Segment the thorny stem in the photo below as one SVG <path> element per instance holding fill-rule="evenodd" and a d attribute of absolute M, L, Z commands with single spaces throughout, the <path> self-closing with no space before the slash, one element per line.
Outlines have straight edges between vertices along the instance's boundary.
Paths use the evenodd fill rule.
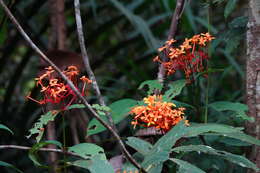
<path fill-rule="evenodd" d="M 169 40 L 175 37 L 177 29 L 178 22 L 181 17 L 182 13 L 184 8 L 185 0 L 177 0 L 175 9 L 172 19 L 170 28 L 169 32 L 168 37 L 167 39 Z M 164 64 L 160 64 L 159 69 L 159 71 L 157 75 L 157 80 L 161 83 L 163 84 L 164 82 L 165 73 L 165 69 L 163 65 Z M 165 61 L 166 59 L 166 57 L 162 57 L 162 61 Z"/>
<path fill-rule="evenodd" d="M 67 83 L 86 107 L 89 113 L 97 119 L 101 124 L 107 128 L 118 141 L 119 144 L 122 149 L 123 152 L 128 160 L 135 166 L 143 172 L 146 172 L 141 166 L 131 155 L 127 150 L 124 143 L 123 142 L 120 138 L 120 137 L 114 129 L 102 119 L 99 116 L 87 101 L 76 88 L 72 81 L 68 79 L 56 65 L 39 49 L 25 32 L 16 19 L 12 14 L 3 1 L 4 0 L 0 0 L 0 3 L 6 13 L 10 19 L 24 38 L 29 44 L 32 48 L 34 50 L 40 55 L 43 60 L 53 67 L 53 68 Z"/>

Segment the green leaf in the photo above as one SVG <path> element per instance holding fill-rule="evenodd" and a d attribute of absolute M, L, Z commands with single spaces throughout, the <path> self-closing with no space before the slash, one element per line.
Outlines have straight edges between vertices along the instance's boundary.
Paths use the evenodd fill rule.
<path fill-rule="evenodd" d="M 208 68 L 208 69 L 202 72 L 198 72 L 200 73 L 196 74 L 195 79 L 196 79 L 201 76 L 201 75 L 214 73 L 218 72 L 222 72 L 226 69 L 220 68 Z M 211 46 L 212 48 L 212 43 Z"/>
<path fill-rule="evenodd" d="M 36 140 L 37 142 L 41 142 L 40 141 L 43 135 L 44 131 L 44 126 L 48 124 L 49 121 L 54 121 L 55 118 L 60 111 L 54 110 L 56 111 L 50 111 L 45 114 L 41 115 L 40 119 L 34 124 L 33 129 L 32 127 L 29 131 L 29 135 L 25 137 L 29 138 L 33 135 L 37 134 Z"/>
<path fill-rule="evenodd" d="M 245 74 L 244 76 L 244 72 L 240 66 L 236 61 L 234 57 L 229 53 L 231 52 L 227 52 L 227 51 L 223 49 L 219 49 L 220 52 L 223 53 L 223 54 L 227 59 L 229 61 L 230 65 L 234 67 L 234 68 L 241 77 L 242 78 L 244 78 Z M 233 40 L 230 41 L 233 42 Z M 228 44 L 230 44 L 229 41 Z"/>
<path fill-rule="evenodd" d="M 106 112 L 110 112 L 112 110 L 110 108 L 106 106 L 102 106 L 98 104 L 93 104 L 92 107 L 93 108 L 100 111 Z"/>
<path fill-rule="evenodd" d="M 227 101 L 220 101 L 216 102 L 209 104 L 209 108 L 210 107 L 216 110 L 217 111 L 221 112 L 222 111 L 231 111 L 235 113 L 235 117 L 236 116 L 243 119 L 244 120 L 254 121 L 254 118 L 252 117 L 247 116 L 246 111 L 247 113 L 248 109 L 247 105 L 239 103 L 235 103 Z"/>
<path fill-rule="evenodd" d="M 0 124 L 0 129 L 1 129 L 5 130 L 9 132 L 13 135 L 14 134 L 12 130 L 11 130 L 6 126 L 2 124 Z"/>
<path fill-rule="evenodd" d="M 133 107 L 139 103 L 135 100 L 131 99 L 123 99 L 113 103 L 108 106 L 111 110 L 111 115 L 114 122 L 116 124 L 123 120 L 129 113 L 132 107 Z M 99 133 L 106 130 L 106 129 L 98 120 L 94 119 L 92 119 L 88 125 L 87 130 L 87 134 L 88 136 Z M 103 120 L 107 121 L 107 118 L 103 115 L 104 116 L 100 116 Z"/>
<path fill-rule="evenodd" d="M 184 136 L 182 137 L 192 137 L 205 133 L 209 132 L 213 132 L 222 134 L 233 133 L 240 133 L 242 132 L 240 131 L 244 129 L 239 127 L 234 127 L 222 124 L 216 124 L 212 123 L 202 124 L 192 123 L 192 125 L 186 128 L 186 132 Z"/>
<path fill-rule="evenodd" d="M 228 1 L 225 7 L 224 13 L 224 17 L 227 18 L 232 12 L 235 8 L 237 3 L 237 0 L 228 0 Z"/>
<path fill-rule="evenodd" d="M 145 168 L 152 167 L 163 162 L 164 161 L 168 160 L 168 157 L 172 147 L 175 145 L 176 141 L 183 137 L 191 137 L 199 135 L 205 133 L 209 132 L 213 132 L 222 134 L 233 133 L 241 133 L 242 128 L 237 128 L 225 125 L 217 124 L 192 124 L 191 126 L 187 127 L 184 125 L 184 121 L 182 121 L 175 126 L 167 133 L 163 136 L 155 143 L 150 152 L 146 155 L 142 164 Z"/>
<path fill-rule="evenodd" d="M 106 155 L 104 153 L 104 149 L 100 147 L 97 145 L 90 143 L 82 143 L 78 144 L 68 148 L 68 151 L 73 152 L 86 159 L 87 160 L 79 160 L 72 162 L 67 163 L 69 164 L 86 169 L 87 169 L 92 173 L 100 173 L 104 172 L 113 173 L 113 168 L 106 159 Z"/>
<path fill-rule="evenodd" d="M 0 167 L 3 166 L 1 167 L 5 167 L 13 169 L 17 172 L 22 173 L 24 173 L 22 171 L 18 169 L 14 166 L 11 164 L 1 161 L 0 162 Z"/>
<path fill-rule="evenodd" d="M 146 21 L 144 20 L 140 17 L 136 15 L 131 11 L 125 7 L 124 6 L 124 5 L 117 0 L 110 0 L 115 7 L 122 12 L 131 23 L 142 35 L 146 43 L 150 49 L 155 51 L 159 46 L 157 39 L 154 36 Z"/>
<path fill-rule="evenodd" d="M 151 95 L 155 90 L 157 90 L 161 91 L 163 87 L 163 85 L 157 80 L 148 80 L 143 82 L 139 85 L 138 89 L 143 89 L 147 84 L 148 88 L 147 95 Z"/>
<path fill-rule="evenodd" d="M 194 17 L 195 22 L 198 23 L 204 27 L 204 28 L 209 29 L 209 32 L 215 34 L 219 33 L 218 32 L 218 28 L 215 27 L 215 25 L 212 25 L 209 23 L 208 22 L 205 18 L 199 17 L 195 16 L 197 17 Z"/>
<path fill-rule="evenodd" d="M 169 159 L 169 154 L 172 147 L 178 139 L 185 135 L 187 126 L 185 126 L 183 121 L 182 121 L 175 126 L 167 133 L 158 140 L 152 148 L 150 152 L 146 155 L 143 162 L 142 161 L 142 166 L 146 169 L 150 169 L 157 166 L 158 164 L 162 164 L 165 161 Z"/>
<path fill-rule="evenodd" d="M 244 142 L 246 142 L 250 144 L 254 144 L 260 146 L 260 140 L 257 139 L 253 137 L 248 135 L 241 132 L 238 132 L 234 133 L 223 133 L 219 134 L 215 133 L 206 133 L 202 135 L 220 135 L 226 137 L 228 137 L 240 140 Z"/>
<path fill-rule="evenodd" d="M 239 155 L 237 155 L 224 151 L 216 150 L 209 146 L 201 145 L 191 145 L 189 146 L 182 146 L 174 148 L 172 151 L 177 152 L 193 152 L 191 151 L 201 152 L 218 156 L 233 163 L 240 165 L 240 166 L 249 168 L 253 169 L 257 171 L 258 169 L 255 164 L 250 161 L 244 157 Z"/>
<path fill-rule="evenodd" d="M 77 154 L 83 158 L 87 159 L 91 159 L 93 157 L 97 155 L 102 160 L 106 160 L 106 157 L 104 153 L 104 149 L 97 145 L 90 143 L 82 143 L 78 144 L 68 148 L 68 151 L 73 152 Z"/>
<path fill-rule="evenodd" d="M 240 140 L 226 137 L 222 137 L 221 135 L 219 142 L 222 143 L 227 144 L 225 145 L 236 146 L 240 147 L 243 146 L 250 146 L 251 144 Z"/>
<path fill-rule="evenodd" d="M 186 103 L 175 100 L 172 100 L 172 101 L 176 106 L 177 107 L 183 107 L 190 108 L 195 110 L 197 109 L 193 106 Z"/>
<path fill-rule="evenodd" d="M 87 169 L 92 173 L 114 173 L 114 170 L 111 164 L 106 160 L 101 159 L 97 156 L 95 156 L 90 159 L 92 160 L 78 160 L 73 162 L 69 162 L 68 164 L 79 167 L 86 169 Z"/>
<path fill-rule="evenodd" d="M 177 164 L 182 171 L 182 173 L 205 173 L 204 171 L 197 167 L 185 161 L 177 159 L 170 158 L 169 160 L 170 160 Z"/>
<path fill-rule="evenodd" d="M 84 104 L 72 104 L 74 105 L 70 105 L 67 109 L 67 110 L 74 109 L 82 109 L 86 107 Z"/>
<path fill-rule="evenodd" d="M 229 28 L 232 29 L 238 28 L 242 28 L 246 27 L 246 26 L 248 22 L 248 16 L 240 16 L 236 18 L 231 21 L 228 25 Z"/>
<path fill-rule="evenodd" d="M 1 28 L 0 29 L 0 45 L 2 45 L 5 41 L 8 35 L 8 33 L 6 19 L 5 19 L 4 23 L 3 23 Z M 1 23 L 2 21 L 2 20 L 5 18 L 2 18 Z M 0 13 L 1 14 L 1 11 Z M 0 15 L 1 16 L 3 15 Z"/>
<path fill-rule="evenodd" d="M 94 108 L 100 116 L 106 116 L 106 113 L 110 112 L 112 110 L 110 108 L 106 106 L 102 106 L 98 104 L 94 104 L 93 103 L 92 108 Z"/>
<path fill-rule="evenodd" d="M 143 155 L 144 155 L 148 154 L 151 148 L 152 148 L 152 144 L 151 144 L 148 142 L 138 138 L 134 137 L 128 137 L 126 143 L 126 144 L 130 146 Z"/>
<path fill-rule="evenodd" d="M 163 100 L 168 101 L 172 100 L 175 97 L 180 94 L 182 90 L 185 86 L 186 84 L 186 80 L 178 80 L 176 81 L 175 81 L 168 85 L 170 89 L 166 91 L 163 97 Z"/>
<path fill-rule="evenodd" d="M 39 149 L 47 145 L 52 144 L 57 146 L 61 148 L 62 148 L 62 144 L 60 142 L 53 140 L 47 140 L 49 141 L 39 142 L 41 143 L 36 143 L 29 151 L 29 157 L 33 162 L 36 166 L 46 167 L 46 168 L 48 167 L 43 165 L 37 160 L 39 160 L 38 156 L 37 152 L 38 154 Z"/>

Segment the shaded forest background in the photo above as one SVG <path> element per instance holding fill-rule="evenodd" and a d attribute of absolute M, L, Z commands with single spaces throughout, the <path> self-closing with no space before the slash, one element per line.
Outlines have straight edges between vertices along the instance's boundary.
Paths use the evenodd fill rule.
<path fill-rule="evenodd" d="M 158 71 L 158 65 L 151 60 L 157 53 L 157 49 L 166 41 L 173 11 L 175 7 L 175 0 L 135 0 L 119 1 L 89 0 L 81 2 L 82 17 L 90 62 L 99 84 L 102 93 L 107 104 L 123 98 L 141 99 L 146 93 L 137 89 L 142 81 L 155 79 Z M 218 0 L 208 2 L 203 0 L 197 1 L 187 1 L 180 21 L 175 39 L 183 40 L 199 33 L 208 31 L 217 38 L 212 42 L 210 49 L 211 58 L 209 66 L 210 72 L 209 102 L 220 101 L 245 102 L 245 78 L 246 48 L 245 43 L 247 18 L 247 1 L 243 0 L 232 1 Z M 33 97 L 37 97 L 38 90 L 35 86 L 34 79 L 37 75 L 40 64 L 40 59 L 24 40 L 8 19 L 1 8 L 0 11 L 0 120 L 14 131 L 15 135 L 11 136 L 0 131 L 0 144 L 16 144 L 30 146 L 36 141 L 32 139 L 27 139 L 28 131 L 42 113 L 42 107 L 24 98 L 30 91 Z M 49 46 L 51 31 L 49 4 L 43 0 L 32 1 L 34 0 L 19 1 L 11 0 L 6 2 L 13 13 L 33 40 L 42 50 L 46 51 L 54 48 Z M 246 170 L 216 158 L 209 159 L 206 155 L 200 156 L 208 159 L 200 159 L 194 154 L 189 159 L 208 172 L 246 172 Z M 65 10 L 67 34 L 66 39 L 67 50 L 80 53 L 76 30 L 73 3 L 71 0 L 67 0 Z M 24 151 L 11 150 L 7 151 L 0 151 L 0 159 L 14 164 L 26 172 L 45 172 L 38 168 L 34 167 Z M 197 94 L 192 94 L 192 87 L 187 87 L 177 99 L 194 106 L 202 112 L 201 106 L 205 105 L 206 79 L 202 79 L 197 85 Z M 119 150 L 113 138 L 106 132 L 94 136 L 90 139 L 85 139 L 85 129 L 74 125 L 80 133 L 79 141 L 93 140 L 107 151 L 108 158 L 118 153 Z M 235 126 L 243 126 L 243 121 L 235 117 L 229 112 L 220 113 L 210 109 L 208 122 L 223 123 Z M 220 141 L 213 138 L 207 138 L 207 142 L 216 147 L 238 154 L 245 154 L 245 144 L 227 140 Z M 121 136 L 127 136 L 132 135 L 133 130 L 130 126 L 131 116 L 118 125 Z M 203 122 L 203 118 L 195 115 L 197 111 L 190 109 L 187 114 L 189 121 Z M 68 123 L 67 132 L 68 136 L 67 145 L 74 145 L 73 134 Z M 61 118 L 56 119 L 58 137 L 61 138 Z M 91 91 L 88 98 L 90 103 L 96 103 L 95 93 Z M 183 73 L 179 73 L 167 80 L 175 80 L 183 77 Z M 231 143 L 235 146 L 227 145 Z"/>

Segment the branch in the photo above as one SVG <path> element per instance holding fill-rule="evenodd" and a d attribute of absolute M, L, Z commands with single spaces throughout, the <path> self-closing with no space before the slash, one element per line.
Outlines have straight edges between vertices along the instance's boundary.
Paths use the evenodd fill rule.
<path fill-rule="evenodd" d="M 86 159 L 85 158 L 77 154 L 72 152 L 66 151 L 60 149 L 46 148 L 40 148 L 39 151 L 54 152 L 64 154 L 73 156 L 82 158 Z M 29 150 L 32 148 L 30 147 L 25 146 L 11 145 L 0 145 L 0 150 L 3 149 L 12 149 L 25 150 Z"/>
<path fill-rule="evenodd" d="M 184 9 L 185 0 L 177 0 L 175 9 L 172 19 L 170 28 L 169 32 L 168 37 L 167 39 L 169 40 L 175 37 L 177 29 L 177 27 L 179 20 L 181 17 L 182 13 Z M 165 69 L 162 63 L 161 65 L 160 63 L 159 70 L 157 77 L 158 81 L 163 84 L 165 75 Z M 165 61 L 166 59 L 166 58 L 164 55 L 162 58 L 162 61 Z"/>
<path fill-rule="evenodd" d="M 127 150 L 123 142 L 120 138 L 120 137 L 114 129 L 102 119 L 99 116 L 89 104 L 87 101 L 76 88 L 72 81 L 68 79 L 56 65 L 39 49 L 33 42 L 30 38 L 25 32 L 18 22 L 9 10 L 3 1 L 4 0 L 0 0 L 0 3 L 6 13 L 15 26 L 24 38 L 29 44 L 32 48 L 34 50 L 40 55 L 42 59 L 53 67 L 53 68 L 67 83 L 74 92 L 86 107 L 89 112 L 93 116 L 104 126 L 107 128 L 118 141 L 120 146 L 121 147 L 123 152 L 126 156 L 129 161 L 139 169 L 143 171 L 144 172 L 146 172 L 133 158 Z"/>
<path fill-rule="evenodd" d="M 94 74 L 91 68 L 89 61 L 89 57 L 86 50 L 84 37 L 82 24 L 80 8 L 80 4 L 79 0 L 74 0 L 75 14 L 77 29 L 78 38 L 80 46 L 81 52 L 85 66 L 86 70 L 88 74 L 88 75 L 92 81 L 93 88 L 94 88 L 97 95 L 98 99 L 100 103 L 100 104 L 104 106 L 105 104 L 104 100 L 102 96 L 98 85 Z"/>
<path fill-rule="evenodd" d="M 89 61 L 89 56 L 88 56 L 85 44 L 84 36 L 83 31 L 81 16 L 80 8 L 80 4 L 79 0 L 74 0 L 75 15 L 77 28 L 78 38 L 80 46 L 81 52 L 86 70 L 88 74 L 88 75 L 92 81 L 92 85 L 96 93 L 100 105 L 105 106 L 105 104 L 104 100 L 102 96 L 98 85 L 94 74 L 91 68 Z M 110 114 L 106 114 L 111 126 L 115 129 L 115 127 L 113 121 L 113 120 Z"/>

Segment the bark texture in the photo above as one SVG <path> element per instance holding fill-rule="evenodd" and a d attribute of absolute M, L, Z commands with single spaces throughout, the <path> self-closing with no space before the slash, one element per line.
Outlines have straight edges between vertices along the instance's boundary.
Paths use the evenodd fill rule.
<path fill-rule="evenodd" d="M 49 40 L 49 50 L 52 49 L 66 50 L 67 45 L 66 44 L 66 34 L 67 28 L 66 30 L 65 12 L 64 13 L 65 5 L 65 1 L 63 0 L 49 0 L 50 12 L 51 30 Z"/>
<path fill-rule="evenodd" d="M 63 0 L 49 0 L 50 12 L 51 30 L 49 38 L 49 42 L 48 45 L 49 49 L 54 49 L 65 50 L 66 48 L 66 26 L 64 9 L 65 7 L 65 1 Z M 49 122 L 47 126 L 47 140 L 57 140 L 55 124 L 54 122 Z M 58 157 L 57 153 L 49 153 L 48 159 L 50 164 L 54 167 L 48 172 L 52 173 L 56 173 L 58 168 L 58 163 L 57 165 Z M 47 106 L 47 111 L 52 110 L 54 109 L 51 104 Z M 56 149 L 56 145 L 49 145 L 48 148 L 52 149 Z"/>
<path fill-rule="evenodd" d="M 249 21 L 247 27 L 248 27 L 247 34 L 247 102 L 249 109 L 249 115 L 255 119 L 255 122 L 251 123 L 247 123 L 246 126 L 247 131 L 250 135 L 254 136 L 258 139 L 260 139 L 260 0 L 249 0 Z M 260 147 L 253 146 L 251 150 L 248 154 L 250 160 L 257 164 L 260 169 Z M 248 173 L 253 173 L 256 171 L 248 170 Z"/>

